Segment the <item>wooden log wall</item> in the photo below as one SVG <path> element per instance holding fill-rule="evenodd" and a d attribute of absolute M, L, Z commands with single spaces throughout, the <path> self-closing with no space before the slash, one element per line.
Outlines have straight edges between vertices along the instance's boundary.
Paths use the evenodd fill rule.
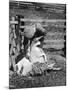
<path fill-rule="evenodd" d="M 45 35 L 44 39 L 45 37 L 43 44 L 43 48 L 48 57 L 49 58 L 53 57 L 57 60 L 65 60 L 66 53 L 65 55 L 66 50 L 65 52 L 66 44 L 65 46 L 66 41 L 65 36 L 66 38 L 66 12 L 65 14 L 66 10 L 65 12 L 66 9 L 64 4 L 46 4 L 26 3 L 22 2 L 24 3 L 16 2 L 10 2 L 9 13 L 10 20 L 9 22 L 11 27 L 11 25 L 17 25 L 18 27 L 18 31 L 16 30 L 14 30 L 18 32 L 18 36 L 16 33 L 17 38 L 18 39 L 14 41 L 16 44 L 16 41 L 21 41 L 18 43 L 22 43 L 21 45 L 19 44 L 16 45 L 16 48 L 19 48 L 21 51 L 21 49 L 23 50 L 24 48 L 23 43 L 24 37 L 22 33 L 21 31 L 20 33 L 20 30 L 24 30 L 24 28 L 30 26 L 31 23 L 35 24 L 35 23 L 39 22 L 45 30 Z M 19 20 L 12 21 L 11 19 L 12 17 L 16 17 L 19 16 L 23 16 L 19 18 Z M 12 36 L 13 36 L 11 32 L 10 37 L 10 44 L 13 40 L 11 41 Z M 18 49 L 16 49 L 18 52 L 17 56 L 18 54 L 19 56 L 19 52 Z M 26 23 L 22 25 L 20 23 Z M 11 28 L 10 26 L 10 30 L 11 31 L 12 31 Z M 21 34 L 21 39 L 20 37 Z M 19 40 L 20 39 L 22 40 Z"/>

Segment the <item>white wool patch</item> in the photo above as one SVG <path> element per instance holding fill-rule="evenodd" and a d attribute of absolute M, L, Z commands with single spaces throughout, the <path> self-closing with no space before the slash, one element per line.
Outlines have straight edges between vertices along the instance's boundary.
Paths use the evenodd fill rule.
<path fill-rule="evenodd" d="M 25 58 L 27 57 L 25 57 L 15 65 L 19 66 L 18 67 L 18 69 L 17 73 L 20 74 L 20 71 L 23 66 L 22 76 L 23 74 L 24 76 L 28 74 L 28 71 L 29 73 L 32 69 L 32 66 L 31 61 L 30 63 L 28 59 Z"/>

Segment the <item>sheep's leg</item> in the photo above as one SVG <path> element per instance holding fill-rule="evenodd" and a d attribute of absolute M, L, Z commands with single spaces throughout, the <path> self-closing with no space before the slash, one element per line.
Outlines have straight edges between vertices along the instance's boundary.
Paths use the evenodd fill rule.
<path fill-rule="evenodd" d="M 47 59 L 45 54 L 44 53 L 44 59 L 46 63 L 47 61 Z"/>
<path fill-rule="evenodd" d="M 12 63 L 14 71 L 16 71 L 15 62 L 15 56 L 12 56 Z"/>
<path fill-rule="evenodd" d="M 53 68 L 53 70 L 61 70 L 61 68 Z"/>
<path fill-rule="evenodd" d="M 47 59 L 45 54 L 43 54 L 45 53 L 41 54 L 41 58 L 42 56 L 44 58 L 44 62 L 47 62 Z"/>
<path fill-rule="evenodd" d="M 20 75 L 21 66 L 19 67 L 18 68 L 17 74 L 18 73 Z"/>
<path fill-rule="evenodd" d="M 20 61 L 19 63 L 15 65 L 17 74 L 21 75 L 20 74 L 20 73 L 22 66 L 22 65 Z"/>

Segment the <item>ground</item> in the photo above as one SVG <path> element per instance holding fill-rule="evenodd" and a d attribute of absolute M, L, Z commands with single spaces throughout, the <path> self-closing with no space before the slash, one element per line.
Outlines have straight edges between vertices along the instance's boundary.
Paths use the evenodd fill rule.
<path fill-rule="evenodd" d="M 9 88 L 13 89 L 12 88 L 14 89 L 19 88 L 27 88 L 40 87 L 44 87 L 57 86 L 65 86 L 66 84 L 66 71 L 63 69 L 59 71 L 55 71 L 51 70 L 46 73 L 45 71 L 43 75 L 40 75 L 32 76 L 32 78 L 25 77 L 21 76 L 18 76 L 15 72 L 9 80 Z"/>

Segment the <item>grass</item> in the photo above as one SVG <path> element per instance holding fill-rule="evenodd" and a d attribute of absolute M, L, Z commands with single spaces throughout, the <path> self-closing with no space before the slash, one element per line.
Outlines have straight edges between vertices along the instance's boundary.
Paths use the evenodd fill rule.
<path fill-rule="evenodd" d="M 66 84 L 66 71 L 62 69 L 63 70 L 57 71 L 49 70 L 49 72 L 48 70 L 46 74 L 46 70 L 43 75 L 38 75 L 32 76 L 32 78 L 25 77 L 21 76 L 18 76 L 15 72 L 9 80 L 9 88 L 13 89 L 22 88 L 29 88 L 40 87 L 44 87 L 57 86 L 65 86 Z"/>

